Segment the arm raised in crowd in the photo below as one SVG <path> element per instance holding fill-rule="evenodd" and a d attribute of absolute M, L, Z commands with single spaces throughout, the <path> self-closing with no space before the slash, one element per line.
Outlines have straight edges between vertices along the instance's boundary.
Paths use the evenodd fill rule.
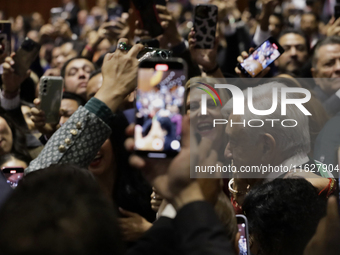
<path fill-rule="evenodd" d="M 152 186 L 156 188 L 158 193 L 174 206 L 177 212 L 177 215 L 172 223 L 164 222 L 169 220 L 164 218 L 155 222 L 142 239 L 128 253 L 129 255 L 136 254 L 145 254 L 151 246 L 156 246 L 171 250 L 172 249 L 181 251 L 181 254 L 190 254 L 195 255 L 202 254 L 233 254 L 232 248 L 225 231 L 213 208 L 209 203 L 205 201 L 205 197 L 201 187 L 197 180 L 190 178 L 190 165 L 213 165 L 218 164 L 216 151 L 211 149 L 212 143 L 210 140 L 203 138 L 199 145 L 195 144 L 194 132 L 190 131 L 189 116 L 184 116 L 182 126 L 183 132 L 181 152 L 173 159 L 144 159 L 132 154 L 130 158 L 130 163 L 135 167 L 142 171 L 146 179 Z M 125 143 L 127 150 L 133 150 L 134 146 L 134 140 L 130 137 Z M 132 135 L 134 129 L 130 126 L 127 132 Z M 171 246 L 173 242 L 172 237 L 177 239 L 175 247 Z M 164 253 L 157 250 L 159 255 Z M 171 254 L 171 252 L 166 252 L 163 254 Z"/>
<path fill-rule="evenodd" d="M 85 107 L 80 107 L 70 118 L 49 140 L 39 157 L 34 160 L 25 171 L 27 173 L 47 167 L 53 164 L 73 163 L 83 167 L 87 167 L 111 132 L 109 125 L 114 120 L 114 116 L 119 106 L 123 101 L 125 97 L 135 89 L 138 63 L 136 56 L 143 47 L 142 45 L 136 45 L 127 53 L 119 50 L 112 54 L 106 54 L 102 68 L 103 78 L 103 84 L 93 99 L 88 102 Z M 127 39 L 121 39 L 120 42 L 127 42 Z"/>

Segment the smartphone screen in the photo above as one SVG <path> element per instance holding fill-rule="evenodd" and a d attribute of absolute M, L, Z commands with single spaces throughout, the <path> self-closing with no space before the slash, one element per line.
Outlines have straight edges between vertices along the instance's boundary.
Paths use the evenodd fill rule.
<path fill-rule="evenodd" d="M 238 245 L 239 245 L 239 255 L 248 255 L 250 254 L 249 245 L 249 241 L 248 228 L 247 224 L 248 224 L 246 217 L 243 215 L 236 215 L 237 219 L 238 229 L 239 234 L 240 232 L 240 237 Z"/>
<path fill-rule="evenodd" d="M 184 95 L 184 87 L 187 77 L 186 70 L 186 66 L 183 60 L 179 59 L 166 60 L 154 59 L 149 59 L 141 62 L 138 74 L 138 85 L 136 97 L 135 136 L 135 149 L 138 153 L 148 157 L 157 158 L 165 158 L 168 156 L 175 156 L 181 149 L 182 118 Z"/>
<path fill-rule="evenodd" d="M 248 58 L 244 60 L 244 62 L 240 64 L 242 68 L 248 75 L 252 77 L 256 77 L 262 70 L 266 68 L 278 58 L 281 56 L 284 51 L 282 47 L 278 44 L 275 39 L 271 37 L 263 43 L 257 48 L 255 50 Z"/>
<path fill-rule="evenodd" d="M 1 45 L 0 51 L 0 55 L 2 55 L 5 51 L 7 56 L 9 56 L 11 53 L 11 25 L 10 21 L 0 21 L 0 47 Z"/>
<path fill-rule="evenodd" d="M 108 17 L 110 21 L 115 21 L 116 19 L 121 17 L 123 12 L 123 7 L 120 5 L 118 5 L 113 8 L 108 8 L 107 13 L 108 11 Z"/>
<path fill-rule="evenodd" d="M 23 178 L 24 174 L 24 168 L 22 167 L 3 167 L 1 170 L 6 179 L 8 184 L 13 188 L 17 187 L 19 180 Z"/>

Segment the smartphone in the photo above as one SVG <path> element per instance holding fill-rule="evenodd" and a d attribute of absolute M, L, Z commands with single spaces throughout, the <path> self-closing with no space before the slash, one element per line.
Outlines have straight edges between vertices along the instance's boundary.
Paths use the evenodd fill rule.
<path fill-rule="evenodd" d="M 15 63 L 13 67 L 14 68 L 14 72 L 20 76 L 24 76 L 31 65 L 38 56 L 40 49 L 41 45 L 30 39 L 30 38 L 26 37 L 18 50 L 13 58 L 13 59 Z"/>
<path fill-rule="evenodd" d="M 50 12 L 51 20 L 52 25 L 54 25 L 60 17 L 61 19 L 63 15 L 63 8 L 59 7 L 54 7 L 56 8 L 51 8 Z"/>
<path fill-rule="evenodd" d="M 336 185 L 337 185 L 336 189 L 335 194 L 337 198 L 338 204 L 338 211 L 340 216 L 340 174 L 339 172 L 335 172 Z M 340 164 L 340 148 L 339 146 L 337 154 L 338 158 L 338 167 Z"/>
<path fill-rule="evenodd" d="M 336 21 L 339 17 L 340 19 L 340 3 L 337 3 L 334 7 L 334 15 Z"/>
<path fill-rule="evenodd" d="M 196 41 L 196 48 L 205 49 L 211 49 L 214 47 L 215 41 L 216 28 L 218 11 L 218 7 L 216 5 L 200 4 L 196 6 L 194 12 L 194 26 Z"/>
<path fill-rule="evenodd" d="M 108 11 L 108 19 L 111 21 L 117 20 L 116 19 L 121 17 L 123 12 L 123 7 L 121 5 L 117 5 L 113 8 L 108 8 L 107 13 Z"/>
<path fill-rule="evenodd" d="M 17 187 L 18 183 L 19 183 L 20 179 L 22 179 L 24 175 L 24 168 L 22 167 L 2 167 L 1 170 L 6 179 L 8 184 L 13 188 Z"/>
<path fill-rule="evenodd" d="M 156 58 L 147 59 L 140 63 L 138 74 L 138 83 L 136 97 L 135 134 L 135 152 L 140 155 L 151 158 L 161 158 L 174 157 L 181 149 L 181 139 L 182 131 L 181 126 L 184 107 L 184 88 L 187 78 L 187 66 L 184 60 L 179 58 L 164 59 Z"/>
<path fill-rule="evenodd" d="M 0 47 L 1 45 L 0 51 L 0 55 L 3 55 L 1 54 L 6 53 L 6 56 L 10 56 L 11 52 L 11 22 L 9 21 L 0 21 Z"/>
<path fill-rule="evenodd" d="M 249 240 L 248 222 L 246 216 L 239 214 L 236 215 L 236 216 L 238 228 L 238 232 L 240 233 L 239 246 L 239 251 L 240 249 L 239 255 L 250 255 Z"/>
<path fill-rule="evenodd" d="M 152 0 L 132 0 L 133 3 L 136 8 L 138 18 L 142 29 L 147 30 L 149 33 L 151 37 L 156 37 L 164 33 L 162 26 L 161 28 L 161 22 L 159 18 L 158 13 L 155 6 L 156 5 L 154 1 Z"/>
<path fill-rule="evenodd" d="M 262 70 L 266 68 L 284 53 L 284 50 L 280 44 L 272 37 L 270 37 L 258 47 L 255 50 L 247 59 L 245 59 L 243 63 L 239 63 L 238 66 L 242 73 L 248 77 L 256 77 Z"/>
<path fill-rule="evenodd" d="M 60 116 L 59 117 L 59 112 L 61 104 L 63 89 L 63 78 L 59 76 L 43 76 L 40 81 L 39 90 L 40 105 L 40 109 L 44 111 L 46 119 L 46 123 L 58 124 L 59 120 Z"/>

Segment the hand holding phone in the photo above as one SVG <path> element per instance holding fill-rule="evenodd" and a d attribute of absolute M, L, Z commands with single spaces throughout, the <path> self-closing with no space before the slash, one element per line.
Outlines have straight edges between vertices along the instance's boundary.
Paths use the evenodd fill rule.
<path fill-rule="evenodd" d="M 138 72 L 138 83 L 136 99 L 135 140 L 135 149 L 137 154 L 151 158 L 163 158 L 175 156 L 181 149 L 181 128 L 184 92 L 184 85 L 186 81 L 187 74 L 185 62 L 181 59 L 168 59 L 168 60 L 156 58 L 157 59 L 148 59 L 141 62 Z"/>
<path fill-rule="evenodd" d="M 260 74 L 264 70 L 272 63 L 284 53 L 284 50 L 280 44 L 272 37 L 268 38 L 268 39 L 255 49 L 252 52 L 248 57 L 246 53 L 242 53 L 242 57 L 238 58 L 239 63 L 236 70 L 238 74 L 253 78 Z M 243 56 L 246 59 L 242 59 Z"/>

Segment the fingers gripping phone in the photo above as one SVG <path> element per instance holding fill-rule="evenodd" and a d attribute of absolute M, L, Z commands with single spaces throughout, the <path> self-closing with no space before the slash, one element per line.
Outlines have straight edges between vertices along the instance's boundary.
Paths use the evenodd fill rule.
<path fill-rule="evenodd" d="M 63 78 L 56 76 L 43 76 L 40 81 L 39 90 L 40 105 L 40 109 L 45 112 L 46 123 L 58 124 L 59 120 L 59 112 L 61 104 L 63 89 Z"/>
<path fill-rule="evenodd" d="M 284 53 L 284 50 L 280 44 L 272 37 L 270 37 L 258 47 L 254 51 L 250 56 L 243 61 L 243 63 L 239 63 L 238 66 L 242 73 L 248 77 L 256 77 L 262 70 L 266 68 Z"/>
<path fill-rule="evenodd" d="M 214 48 L 215 41 L 216 27 L 217 21 L 218 7 L 214 5 L 209 5 L 203 4 L 205 5 L 196 5 L 194 13 L 194 27 L 196 39 L 196 48 L 206 49 L 210 49 Z"/>
<path fill-rule="evenodd" d="M 246 217 L 244 215 L 238 214 L 237 216 L 236 214 L 238 229 L 239 234 L 240 232 L 239 247 L 239 251 L 240 249 L 239 255 L 250 255 L 249 242 L 249 241 L 248 222 Z"/>
<path fill-rule="evenodd" d="M 151 158 L 163 158 L 175 156 L 181 149 L 182 117 L 183 113 L 184 87 L 187 77 L 187 69 L 185 61 L 179 58 L 167 59 L 154 58 L 156 59 L 147 59 L 140 63 L 138 74 L 138 84 L 136 96 L 135 137 L 135 149 L 137 154 Z"/>
<path fill-rule="evenodd" d="M 25 39 L 16 53 L 16 54 L 13 58 L 13 59 L 15 63 L 13 67 L 14 71 L 17 75 L 22 76 L 26 75 L 27 70 L 29 69 L 31 65 L 37 57 L 39 53 L 41 45 L 37 43 L 30 39 L 30 38 L 26 37 Z"/>
<path fill-rule="evenodd" d="M 24 168 L 22 167 L 2 167 L 1 169 L 2 173 L 6 179 L 8 184 L 13 188 L 15 188 L 18 184 L 21 178 L 22 179 L 24 175 Z"/>

